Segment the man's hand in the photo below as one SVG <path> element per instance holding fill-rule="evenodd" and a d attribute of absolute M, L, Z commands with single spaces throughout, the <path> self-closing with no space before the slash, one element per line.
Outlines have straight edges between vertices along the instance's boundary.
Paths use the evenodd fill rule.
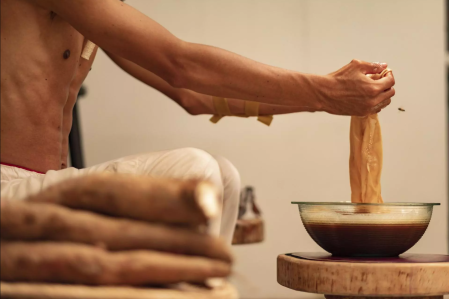
<path fill-rule="evenodd" d="M 217 194 L 209 184 L 196 181 L 184 181 L 122 175 L 99 174 L 63 182 L 23 201 L 2 200 L 1 215 L 1 281 L 57 282 L 64 283 L 134 285 L 175 283 L 180 281 L 200 282 L 212 277 L 223 277 L 230 274 L 232 258 L 229 248 L 219 239 L 202 232 L 202 228 L 218 209 L 216 198 Z"/>
<path fill-rule="evenodd" d="M 387 64 L 374 63 L 370 63 L 358 60 L 354 60 L 347 65 L 335 72 L 328 75 L 321 83 L 319 100 L 321 104 L 320 110 L 333 114 L 341 115 L 364 116 L 377 113 L 391 103 L 391 99 L 395 94 L 394 86 L 395 82 L 394 78 L 391 72 L 385 77 L 377 80 L 374 80 L 367 75 L 381 73 L 387 66 Z"/>

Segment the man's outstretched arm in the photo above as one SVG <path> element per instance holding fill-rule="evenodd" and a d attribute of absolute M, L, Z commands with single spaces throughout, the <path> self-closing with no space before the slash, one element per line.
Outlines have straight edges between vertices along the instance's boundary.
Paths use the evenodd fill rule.
<path fill-rule="evenodd" d="M 174 87 L 184 88 L 205 94 L 271 104 L 304 107 L 338 114 L 365 115 L 372 113 L 373 108 L 382 103 L 388 104 L 388 100 L 395 92 L 389 89 L 395 84 L 391 76 L 374 82 L 365 77 L 365 73 L 378 73 L 383 66 L 356 61 L 329 76 L 322 76 L 299 73 L 262 64 L 227 51 L 213 47 L 186 42 L 179 39 L 153 20 L 119 0 L 104 0 L 100 1 L 84 0 L 31 0 L 56 13 L 65 19 L 82 34 L 104 49 L 135 63 L 157 75 Z"/>
<path fill-rule="evenodd" d="M 212 96 L 199 93 L 191 90 L 180 88 L 175 88 L 159 77 L 151 72 L 130 61 L 106 51 L 104 52 L 122 69 L 133 77 L 164 94 L 174 101 L 190 114 L 195 115 L 208 114 L 212 115 L 217 114 L 213 101 Z M 311 111 L 307 109 L 299 107 L 273 105 L 267 104 L 260 104 L 259 109 L 259 115 L 287 114 L 296 112 Z M 230 110 L 234 115 L 245 115 L 244 101 L 236 99 L 227 99 Z"/>

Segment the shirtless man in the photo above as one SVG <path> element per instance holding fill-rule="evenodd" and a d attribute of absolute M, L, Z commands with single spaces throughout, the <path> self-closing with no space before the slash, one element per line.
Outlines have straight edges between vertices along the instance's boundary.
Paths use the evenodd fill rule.
<path fill-rule="evenodd" d="M 389 104 L 394 93 L 394 79 L 392 75 L 376 81 L 367 78 L 366 74 L 379 73 L 386 68 L 386 64 L 371 63 L 355 60 L 334 73 L 325 76 L 299 73 L 262 64 L 218 48 L 186 42 L 177 38 L 153 20 L 119 0 L 1 0 L 1 197 L 23 198 L 61 180 L 94 172 L 108 171 L 181 178 L 198 177 L 212 182 L 222 191 L 223 209 L 221 223 L 216 224 L 214 230 L 230 242 L 237 212 L 240 187 L 238 173 L 230 162 L 220 157 L 213 157 L 201 150 L 183 149 L 126 158 L 81 170 L 67 168 L 68 138 L 72 121 L 72 111 L 81 85 L 91 68 L 97 49 L 87 59 L 80 57 L 88 39 L 100 47 L 123 69 L 138 79 L 166 94 L 192 115 L 202 114 L 223 115 L 217 110 L 213 96 L 227 99 L 232 114 L 244 115 L 247 101 L 260 103 L 258 115 L 268 115 L 308 111 L 322 111 L 333 114 L 362 116 L 377 112 Z"/>

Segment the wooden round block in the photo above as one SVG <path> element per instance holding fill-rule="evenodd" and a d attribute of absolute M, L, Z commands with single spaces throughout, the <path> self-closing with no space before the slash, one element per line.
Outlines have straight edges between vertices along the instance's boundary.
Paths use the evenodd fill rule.
<path fill-rule="evenodd" d="M 99 287 L 75 285 L 43 284 L 21 283 L 11 283 L 1 282 L 0 286 L 2 299 L 61 299 L 238 299 L 238 294 L 234 287 L 227 283 L 213 289 L 209 289 L 185 284 L 180 284 L 175 287 L 169 288 L 144 288 L 122 287 L 107 287 L 103 286 Z"/>
<path fill-rule="evenodd" d="M 449 293 L 449 263 L 445 262 L 423 263 L 386 263 L 323 261 L 303 259 L 283 254 L 277 257 L 277 279 L 278 283 L 288 288 L 305 292 L 324 294 L 328 295 L 330 299 L 337 299 L 330 295 L 347 296 L 339 299 L 356 296 L 396 297 L 405 296 L 417 297 L 422 296 L 441 296 Z"/>
<path fill-rule="evenodd" d="M 259 243 L 264 240 L 264 223 L 262 218 L 255 218 L 253 219 L 239 219 L 237 222 L 234 233 L 233 238 L 232 245 L 242 244 L 246 244 Z"/>
<path fill-rule="evenodd" d="M 325 295 L 325 299 L 371 299 L 375 298 L 388 299 L 443 299 L 443 295 L 437 296 L 422 296 L 404 297 L 398 296 L 400 297 L 392 296 L 374 296 L 376 297 L 368 296 L 345 296 L 329 295 Z"/>

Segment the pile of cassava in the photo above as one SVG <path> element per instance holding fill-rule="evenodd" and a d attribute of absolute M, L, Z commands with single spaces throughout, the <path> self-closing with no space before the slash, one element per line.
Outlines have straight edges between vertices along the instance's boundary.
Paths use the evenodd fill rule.
<path fill-rule="evenodd" d="M 203 283 L 210 278 L 227 277 L 231 273 L 232 258 L 229 248 L 218 238 L 207 234 L 207 225 L 220 211 L 218 204 L 218 194 L 210 183 L 193 180 L 186 181 L 114 174 L 97 174 L 66 181 L 50 187 L 23 200 L 1 198 L 1 280 L 8 282 L 31 282 L 100 285 L 161 285 L 182 282 Z"/>

